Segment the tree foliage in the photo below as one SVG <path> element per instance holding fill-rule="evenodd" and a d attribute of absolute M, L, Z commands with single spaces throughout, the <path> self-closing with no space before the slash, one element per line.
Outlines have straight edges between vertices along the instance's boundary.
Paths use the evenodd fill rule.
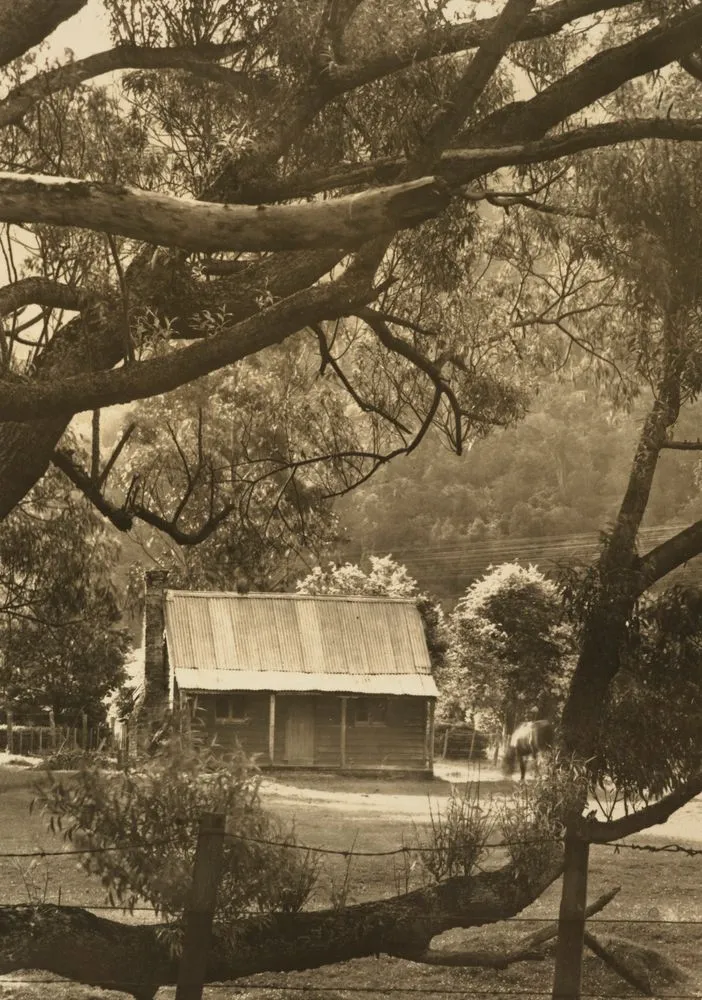
<path fill-rule="evenodd" d="M 91 506 L 54 473 L 40 483 L 0 526 L 0 682 L 4 707 L 21 712 L 52 708 L 57 720 L 75 724 L 83 711 L 96 723 L 104 718 L 103 700 L 108 693 L 119 686 L 125 678 L 124 662 L 130 647 L 129 635 L 120 626 L 120 604 L 112 579 L 119 548 Z"/>
<path fill-rule="evenodd" d="M 449 621 L 450 642 L 447 666 L 441 679 L 445 710 L 449 716 L 481 716 L 483 725 L 503 727 L 509 732 L 534 709 L 540 718 L 554 718 L 568 688 L 568 655 L 572 650 L 572 633 L 564 618 L 561 598 L 557 586 L 533 566 L 506 563 L 495 568 L 469 587 L 452 612 Z"/>
<path fill-rule="evenodd" d="M 698 117 L 702 4 L 681 0 L 505 0 L 493 15 L 454 16 L 445 3 L 303 2 L 109 2 L 112 50 L 44 66 L 34 46 L 82 4 L 22 0 L 0 12 L 0 216 L 7 278 L 0 294 L 0 517 L 6 517 L 55 463 L 121 529 L 161 516 L 163 531 L 209 530 L 220 508 L 205 503 L 205 525 L 184 511 L 191 485 L 171 453 L 148 493 L 120 477 L 120 444 L 103 455 L 94 419 L 91 452 L 69 454 L 61 439 L 75 413 L 148 399 L 260 357 L 262 368 L 284 342 L 311 341 L 321 378 L 335 385 L 332 399 L 316 398 L 306 433 L 330 429 L 322 451 L 291 447 L 285 472 L 296 481 L 312 466 L 329 471 L 316 503 L 364 482 L 391 459 L 412 454 L 431 433 L 458 453 L 523 416 L 543 372 L 587 373 L 616 403 L 630 406 L 644 387 L 651 388 L 631 475 L 582 601 L 578 657 L 563 712 L 562 744 L 570 756 L 596 761 L 612 686 L 624 675 L 634 620 L 642 595 L 702 549 L 700 520 L 645 554 L 637 550 L 661 452 L 686 443 L 671 440 L 681 409 L 699 395 L 698 285 L 695 259 L 698 173 L 680 166 L 702 136 Z M 423 956 L 440 913 L 440 928 L 463 921 L 477 897 L 485 907 L 498 883 L 502 899 L 522 905 L 529 895 L 509 867 L 396 902 L 389 943 L 381 907 L 324 935 L 332 919 L 314 914 L 290 926 L 285 940 L 306 943 L 306 961 L 353 957 L 381 941 L 392 950 L 395 928 L 408 955 L 407 933 Z M 688 780 L 660 804 L 644 807 L 626 831 L 641 829 L 702 789 L 691 756 L 679 776 Z M 253 524 L 270 523 L 282 536 L 289 495 L 278 462 L 267 470 L 281 501 L 268 522 L 266 486 L 259 490 L 265 508 Z M 529 614 L 516 593 L 507 611 L 523 612 L 535 647 L 550 656 L 541 603 Z M 493 652 L 510 651 L 507 617 L 496 619 Z M 586 153 L 639 142 L 630 160 Z M 488 920 L 504 916 L 504 903 L 491 908 Z M 113 73 L 108 88 L 93 81 Z"/>
<path fill-rule="evenodd" d="M 216 921 L 226 926 L 250 910 L 291 913 L 300 909 L 315 886 L 315 864 L 309 857 L 284 845 L 296 843 L 264 812 L 258 797 L 259 777 L 241 752 L 226 757 L 175 733 L 162 743 L 156 754 L 120 771 L 106 770 L 87 763 L 69 781 L 47 771 L 34 803 L 45 815 L 51 830 L 62 833 L 73 845 L 90 849 L 80 860 L 85 870 L 100 877 L 109 902 L 131 911 L 138 902 L 146 902 L 171 921 L 182 916 L 189 890 L 199 821 L 204 811 L 225 814 L 231 836 L 226 837 Z M 262 840 L 280 841 L 280 848 L 266 844 Z M 118 850 L 102 851 L 117 844 Z"/>

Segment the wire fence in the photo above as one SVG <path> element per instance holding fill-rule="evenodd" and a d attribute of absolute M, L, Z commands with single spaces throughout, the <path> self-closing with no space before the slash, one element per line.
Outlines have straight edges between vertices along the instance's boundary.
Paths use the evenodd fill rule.
<path fill-rule="evenodd" d="M 317 855 L 336 856 L 350 862 L 355 858 L 386 858 L 390 856 L 419 854 L 445 851 L 445 847 L 430 845 L 405 845 L 389 850 L 375 850 L 337 849 L 283 839 L 262 838 L 227 832 L 224 838 L 252 844 L 299 851 Z M 66 847 L 58 850 L 0 851 L 0 860 L 27 861 L 40 861 L 112 853 L 126 853 L 152 849 L 162 849 L 183 842 L 174 838 L 118 843 L 96 847 Z M 611 842 L 598 847 L 611 847 L 615 853 L 623 849 L 659 854 L 675 854 L 693 858 L 702 857 L 702 848 L 694 848 L 684 844 L 668 843 L 660 845 L 626 842 Z M 153 906 L 128 905 L 118 903 L 96 904 L 89 900 L 69 902 L 63 899 L 60 887 L 57 906 L 64 908 L 79 907 L 98 912 L 156 913 Z M 702 925 L 702 919 L 666 919 L 658 917 L 644 918 L 608 918 L 600 916 L 590 919 L 589 923 L 618 924 L 647 924 Z M 563 843 L 560 837 L 543 837 L 494 842 L 485 846 L 490 850 L 507 849 L 516 847 Z M 544 916 L 510 917 L 508 922 L 541 923 L 553 923 L 558 916 Z M 242 916 L 261 916 L 261 910 L 246 910 Z M 24 900 L 3 905 L 27 905 Z"/>
<path fill-rule="evenodd" d="M 249 982 L 244 976 L 233 982 L 207 983 L 206 989 L 210 995 L 245 996 L 249 994 L 288 994 L 405 996 L 464 997 L 544 997 L 552 995 L 553 991 L 527 985 L 521 988 L 510 988 L 509 980 L 496 986 L 481 986 L 473 976 L 468 987 L 464 982 L 454 987 L 446 977 L 452 974 L 452 967 L 428 965 L 425 969 L 444 974 L 437 977 L 435 985 L 384 985 L 381 981 L 368 985 L 349 982 L 328 985 L 316 978 L 311 982 L 297 983 L 284 979 Z M 282 839 L 254 837 L 233 832 L 224 834 L 224 838 L 258 845 L 340 857 L 346 860 L 356 857 L 385 859 L 389 856 L 446 850 L 434 845 L 403 845 L 391 850 L 372 850 L 340 849 Z M 66 848 L 60 850 L 0 851 L 0 860 L 40 859 L 54 862 L 64 857 L 162 849 L 175 844 L 182 847 L 182 838 L 171 837 L 163 839 Z M 629 925 L 691 927 L 702 926 L 702 918 L 624 917 L 605 917 L 601 909 L 586 920 L 589 927 L 601 927 Z M 79 908 L 97 913 L 147 914 L 155 920 L 159 915 L 152 906 L 109 904 L 96 904 L 88 900 L 61 903 L 60 889 L 58 909 L 65 910 Z M 676 843 L 652 844 L 622 841 L 603 845 L 618 851 L 625 848 L 659 854 L 674 854 L 694 858 L 702 856 L 702 849 Z M 505 840 L 486 845 L 491 850 L 562 842 L 562 838 L 554 836 Z M 626 1000 L 632 996 L 632 991 L 582 990 L 579 995 L 584 1000 Z M 10 973 L 4 979 L 8 982 L 29 986 L 48 985 L 62 980 L 61 976 L 15 976 Z M 558 915 L 512 916 L 504 922 L 516 925 L 557 925 Z M 99 985 L 104 988 L 129 989 L 130 985 L 138 989 L 144 984 L 121 979 L 100 981 Z M 667 1000 L 699 1000 L 700 992 L 670 992 L 668 987 L 665 993 Z M 242 916 L 264 917 L 262 911 L 246 911 Z M 273 974 L 283 978 L 287 973 L 281 972 Z M 527 931 L 527 940 L 534 936 Z M 537 936 L 549 932 L 539 931 Z"/>
<path fill-rule="evenodd" d="M 445 851 L 446 847 L 431 845 L 402 845 L 396 848 L 370 851 L 365 850 L 332 848 L 299 842 L 288 839 L 280 840 L 250 836 L 229 831 L 225 833 L 225 838 L 253 844 L 282 848 L 323 855 L 339 856 L 344 858 L 359 857 L 384 857 L 406 854 L 440 853 Z M 32 851 L 0 852 L 0 858 L 37 858 L 62 857 L 70 855 L 95 854 L 120 851 L 141 850 L 145 847 L 164 847 L 176 843 L 175 838 L 154 841 L 129 842 L 99 847 L 68 848 L 54 851 L 40 849 Z M 702 849 L 676 843 L 657 845 L 623 841 L 609 841 L 592 845 L 598 847 L 612 847 L 617 853 L 621 848 L 652 853 L 676 853 L 691 857 L 702 857 Z M 563 844 L 563 838 L 554 836 L 500 841 L 485 844 L 485 849 L 492 850 L 549 844 Z"/>

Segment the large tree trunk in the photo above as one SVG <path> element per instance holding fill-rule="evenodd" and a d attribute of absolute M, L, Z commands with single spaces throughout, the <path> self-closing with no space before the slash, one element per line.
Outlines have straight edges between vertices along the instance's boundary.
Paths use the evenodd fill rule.
<path fill-rule="evenodd" d="M 567 752 L 576 754 L 581 761 L 597 756 L 599 731 L 611 684 L 620 667 L 621 656 L 627 641 L 628 626 L 637 601 L 645 587 L 642 561 L 636 550 L 638 533 L 647 508 L 659 458 L 670 428 L 677 420 L 680 409 L 680 359 L 678 331 L 674 316 L 668 315 L 665 322 L 664 364 L 655 399 L 643 425 L 626 488 L 614 527 L 595 568 L 590 586 L 593 597 L 586 611 L 583 625 L 580 652 L 563 715 L 563 744 Z"/>
<path fill-rule="evenodd" d="M 512 917 L 539 896 L 562 872 L 562 853 L 555 844 L 545 860 L 540 874 L 529 881 L 510 864 L 498 870 L 456 879 L 387 900 L 369 902 L 341 909 L 248 918 L 217 932 L 208 969 L 207 981 L 229 980 L 261 972 L 301 970 L 382 953 L 421 961 L 433 937 L 450 928 L 476 926 Z M 132 926 L 96 916 L 83 909 L 48 905 L 0 907 L 0 974 L 19 969 L 43 969 L 77 981 L 119 990 L 150 1000 L 159 986 L 176 982 L 177 963 L 155 925 Z"/>

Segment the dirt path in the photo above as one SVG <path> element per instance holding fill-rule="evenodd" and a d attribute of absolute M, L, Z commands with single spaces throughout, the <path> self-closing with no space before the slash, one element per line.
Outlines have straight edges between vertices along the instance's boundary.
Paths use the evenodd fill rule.
<path fill-rule="evenodd" d="M 354 790 L 359 784 L 368 786 L 368 779 L 356 781 L 335 776 L 330 778 L 328 787 L 319 787 L 319 780 L 310 780 L 302 775 L 297 780 L 291 777 L 284 782 L 268 777 L 264 778 L 262 789 L 264 799 L 293 808 L 296 802 L 316 803 L 328 810 L 343 812 L 357 817 L 362 815 L 375 816 L 383 814 L 418 822 L 427 821 L 432 813 L 444 805 L 450 792 L 451 782 L 462 785 L 469 781 L 480 782 L 480 801 L 503 799 L 508 788 L 500 770 L 483 764 L 479 769 L 466 765 L 438 762 L 434 772 L 441 781 L 427 782 L 425 791 L 419 789 L 417 782 L 379 780 L 370 790 Z M 699 796 L 674 814 L 666 823 L 649 828 L 644 836 L 673 843 L 702 843 L 702 796 Z"/>

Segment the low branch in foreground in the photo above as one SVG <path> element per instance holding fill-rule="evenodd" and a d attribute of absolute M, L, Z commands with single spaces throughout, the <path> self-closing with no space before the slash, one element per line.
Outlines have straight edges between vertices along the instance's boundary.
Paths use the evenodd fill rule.
<path fill-rule="evenodd" d="M 423 955 L 415 959 L 423 963 L 440 966 L 466 967 L 471 966 L 505 969 L 510 965 L 524 960 L 541 960 L 544 956 L 541 946 L 558 935 L 558 921 L 554 922 L 525 937 L 510 951 L 502 953 L 489 951 L 449 950 L 429 948 Z M 622 889 L 618 886 L 599 897 L 585 909 L 585 918 L 587 919 L 607 906 Z"/>
<path fill-rule="evenodd" d="M 591 951 L 611 968 L 630 985 L 645 995 L 652 995 L 652 991 L 647 977 L 642 976 L 632 963 L 624 961 L 609 948 L 597 937 L 586 929 L 584 935 L 584 941 Z"/>
<path fill-rule="evenodd" d="M 225 205 L 177 198 L 129 187 L 65 178 L 0 172 L 0 222 L 40 223 L 83 228 L 193 251 L 213 252 L 226 250 L 273 251 L 319 247 L 354 247 L 380 234 L 413 226 L 440 213 L 448 204 L 449 192 L 442 180 L 431 177 L 322 202 L 280 206 Z"/>
<path fill-rule="evenodd" d="M 702 771 L 698 771 L 692 778 L 658 801 L 636 812 L 618 819 L 605 822 L 581 817 L 576 824 L 576 831 L 579 836 L 591 843 L 600 844 L 608 843 L 634 834 L 655 825 L 665 823 L 671 815 L 702 792 Z"/>
<path fill-rule="evenodd" d="M 562 872 L 562 852 L 554 850 L 540 877 L 528 883 L 510 864 L 498 870 L 452 880 L 387 900 L 367 902 L 342 909 L 271 915 L 244 919 L 216 935 L 206 981 L 228 981 L 262 972 L 302 970 L 382 953 L 420 961 L 432 938 L 448 929 L 481 925 L 510 918 L 538 898 Z M 156 925 L 133 926 L 96 916 L 82 908 L 45 905 L 31 906 L 0 906 L 0 974 L 19 969 L 43 969 L 80 982 L 123 990 L 143 1000 L 151 1000 L 159 986 L 174 983 L 178 967 Z"/>

